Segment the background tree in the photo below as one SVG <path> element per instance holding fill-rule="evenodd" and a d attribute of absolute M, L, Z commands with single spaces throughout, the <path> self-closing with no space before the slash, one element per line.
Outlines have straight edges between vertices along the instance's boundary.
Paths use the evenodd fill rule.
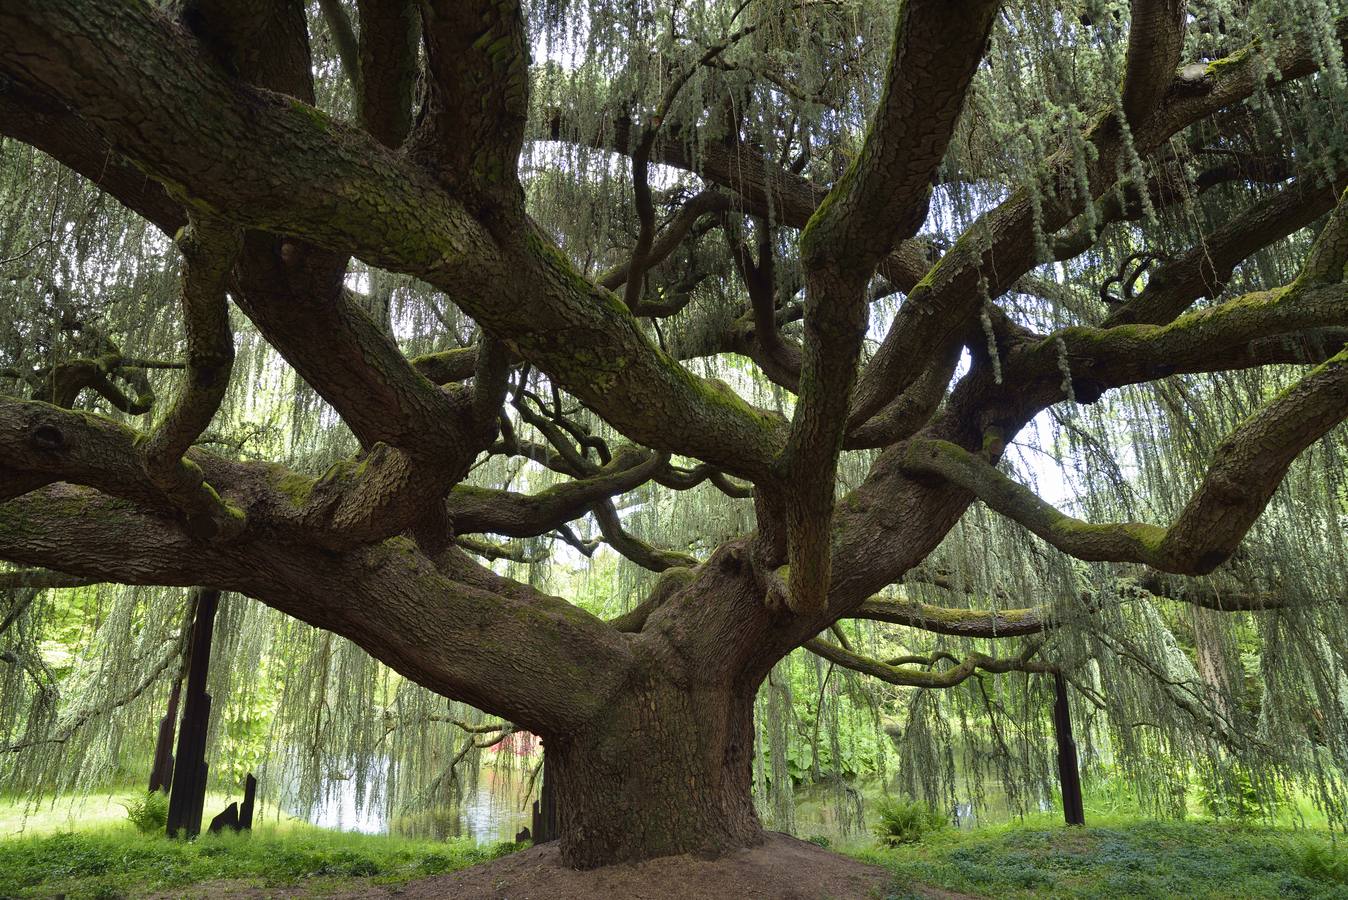
<path fill-rule="evenodd" d="M 58 190 L 66 172 L 7 143 L 6 366 L 11 392 L 0 398 L 0 558 L 47 571 L 6 576 L 221 587 L 348 639 L 411 681 L 542 735 L 562 810 L 562 857 L 575 866 L 755 843 L 762 832 L 752 801 L 755 696 L 773 666 L 795 648 L 895 684 L 939 689 L 988 673 L 1065 671 L 1113 717 L 1159 694 L 1210 740 L 1248 748 L 1219 624 L 1198 618 L 1199 679 L 1178 681 L 1155 654 L 1168 630 L 1137 597 L 1169 597 L 1207 609 L 1277 612 L 1258 620 L 1272 648 L 1258 727 L 1297 729 L 1286 759 L 1333 783 L 1347 758 L 1340 434 L 1317 445 L 1348 416 L 1348 206 L 1343 205 L 1346 18 L 1326 2 L 796 2 L 657 4 L 321 2 L 143 4 L 129 0 L 16 1 L 0 9 L 0 130 L 83 176 L 152 227 L 135 224 L 91 189 Z M 540 554 L 591 556 L 602 543 L 651 574 L 641 603 L 607 620 L 549 592 Z M 859 652 L 841 620 L 879 620 L 961 640 L 886 662 Z M 1009 446 L 1032 442 L 1085 471 L 1045 486 L 1087 519 L 1056 509 L 1016 478 Z M 289 441 L 248 418 L 275 398 L 277 355 L 299 376 Z M 1095 689 L 1121 659 L 1151 676 L 1149 692 Z M 531 574 L 513 579 L 480 560 L 515 561 Z M 12 626 L 37 594 L 11 594 Z"/>

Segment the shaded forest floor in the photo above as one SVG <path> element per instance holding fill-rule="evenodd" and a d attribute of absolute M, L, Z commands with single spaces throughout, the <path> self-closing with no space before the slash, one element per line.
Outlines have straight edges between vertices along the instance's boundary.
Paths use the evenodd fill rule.
<path fill-rule="evenodd" d="M 1328 834 L 1251 825 L 1136 820 L 1105 827 L 1078 828 L 1007 825 L 968 832 L 949 831 L 928 836 L 923 842 L 890 849 L 856 851 L 857 858 L 886 867 L 893 876 L 887 900 L 929 896 L 923 891 L 904 888 L 910 884 L 935 886 L 964 895 L 994 898 L 1222 898 L 1348 898 L 1348 846 L 1340 835 L 1337 845 Z"/>
<path fill-rule="evenodd" d="M 89 830 L 0 839 L 0 898 L 89 898 L 104 900 L 150 896 L 324 896 L 395 885 L 456 871 L 521 849 L 513 843 L 479 847 L 471 841 L 443 842 L 325 831 L 310 827 L 260 827 L 251 834 L 205 835 L 193 842 L 175 841 L 160 835 L 144 835 L 127 824 Z"/>
<path fill-rule="evenodd" d="M 1136 821 L 1108 827 L 1078 829 L 1021 825 L 930 835 L 922 842 L 891 849 L 853 848 L 843 860 L 803 842 L 782 838 L 762 860 L 747 856 L 730 866 L 732 882 L 719 882 L 712 863 L 684 858 L 592 873 L 574 873 L 575 884 L 561 882 L 544 846 L 516 854 L 514 844 L 480 848 L 466 842 L 450 843 L 324 832 L 313 829 L 260 829 L 254 835 L 207 837 L 191 844 L 140 835 L 128 826 L 0 840 L 0 897 L 380 897 L 497 897 L 503 881 L 546 885 L 546 896 L 714 897 L 726 884 L 759 885 L 769 893 L 740 892 L 736 896 L 812 897 L 820 887 L 836 897 L 935 897 L 1340 898 L 1348 900 L 1348 845 L 1331 843 L 1327 835 L 1256 826 Z M 796 893 L 775 892 L 769 878 L 783 879 Z M 637 892 L 642 883 L 658 885 L 649 893 Z M 512 889 L 510 897 L 534 896 Z"/>

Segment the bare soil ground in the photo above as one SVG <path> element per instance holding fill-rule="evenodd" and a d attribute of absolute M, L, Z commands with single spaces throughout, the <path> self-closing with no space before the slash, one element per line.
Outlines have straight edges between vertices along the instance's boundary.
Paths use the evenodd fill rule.
<path fill-rule="evenodd" d="M 684 855 L 584 871 L 569 869 L 560 864 L 557 844 L 546 844 L 452 873 L 414 881 L 395 887 L 363 883 L 359 887 L 310 884 L 268 889 L 221 881 L 195 885 L 191 889 L 158 894 L 155 898 L 308 898 L 319 897 L 361 900 L 381 898 L 476 900 L 728 900 L 873 900 L 884 897 L 893 877 L 886 869 L 860 862 L 783 834 L 771 832 L 763 845 L 714 860 Z M 967 896 L 913 884 L 900 895 L 962 900 Z"/>
<path fill-rule="evenodd" d="M 774 833 L 760 846 L 714 860 L 682 855 L 580 872 L 559 865 L 557 844 L 547 844 L 451 874 L 406 884 L 399 896 L 409 898 L 462 898 L 466 900 L 593 900 L 597 898 L 629 898 L 635 900 L 725 900 L 729 898 L 771 898 L 775 900 L 858 900 L 881 897 L 890 876 L 886 870 L 851 859 L 789 836 Z"/>

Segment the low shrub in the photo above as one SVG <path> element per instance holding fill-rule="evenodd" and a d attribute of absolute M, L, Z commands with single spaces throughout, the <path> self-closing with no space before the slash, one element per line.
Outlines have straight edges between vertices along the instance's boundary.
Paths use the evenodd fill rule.
<path fill-rule="evenodd" d="M 1269 819 L 1282 802 L 1275 784 L 1254 779 L 1247 770 L 1234 761 L 1226 761 L 1200 773 L 1199 800 L 1204 810 L 1215 819 L 1248 823 L 1260 819 Z"/>
<path fill-rule="evenodd" d="M 1290 842 L 1289 851 L 1295 871 L 1300 875 L 1313 881 L 1348 884 L 1348 848 L 1334 845 L 1327 841 L 1308 837 Z"/>
<path fill-rule="evenodd" d="M 884 844 L 891 846 L 920 841 L 930 833 L 945 829 L 948 825 L 945 816 L 925 803 L 916 800 L 885 798 L 877 806 L 878 821 L 874 831 Z"/>
<path fill-rule="evenodd" d="M 142 833 L 164 832 L 166 828 L 168 808 L 168 796 L 160 791 L 150 791 L 145 794 L 132 798 L 122 805 L 126 808 L 128 820 Z"/>

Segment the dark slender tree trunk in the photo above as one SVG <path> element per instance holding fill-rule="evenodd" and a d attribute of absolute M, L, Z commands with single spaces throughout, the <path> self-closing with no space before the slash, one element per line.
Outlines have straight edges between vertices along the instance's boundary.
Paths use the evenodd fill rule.
<path fill-rule="evenodd" d="M 202 589 L 196 592 L 195 614 L 182 723 L 179 729 L 179 742 L 172 782 L 166 830 L 170 837 L 177 837 L 180 833 L 190 839 L 200 833 L 209 766 L 205 763 L 205 749 L 212 697 L 206 692 L 214 621 L 220 598 L 220 591 Z"/>
<path fill-rule="evenodd" d="M 1060 672 L 1054 672 L 1055 688 L 1054 726 L 1058 752 L 1058 763 L 1065 820 L 1067 825 L 1085 825 L 1084 807 L 1077 751 L 1071 724 L 1069 700 L 1066 680 Z"/>
<path fill-rule="evenodd" d="M 764 835 L 751 799 L 751 768 L 753 748 L 753 691 L 701 686 L 685 688 L 654 681 L 632 686 L 588 732 L 545 742 L 549 775 L 554 780 L 560 824 L 561 853 L 564 863 L 581 868 L 689 852 L 719 855 L 761 842 Z"/>
<path fill-rule="evenodd" d="M 153 792 L 160 790 L 167 792 L 171 786 L 174 764 L 172 749 L 177 723 L 177 714 L 182 683 L 180 678 L 174 681 L 170 694 L 167 712 L 161 721 L 158 732 L 155 755 L 150 776 L 149 791 Z"/>

